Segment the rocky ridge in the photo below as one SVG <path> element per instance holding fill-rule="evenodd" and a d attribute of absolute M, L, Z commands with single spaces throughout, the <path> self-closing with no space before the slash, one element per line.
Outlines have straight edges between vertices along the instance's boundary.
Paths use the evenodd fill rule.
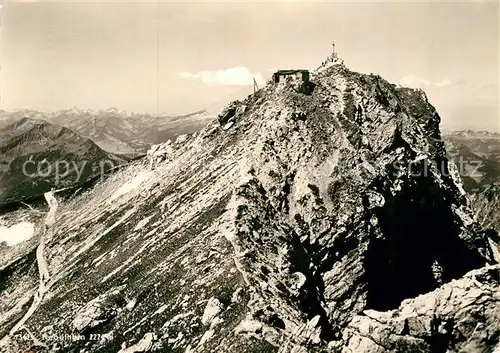
<path fill-rule="evenodd" d="M 71 352 L 317 352 L 451 352 L 495 349 L 500 336 L 498 305 L 500 272 L 487 233 L 476 223 L 456 168 L 447 158 L 439 130 L 439 116 L 422 91 L 396 87 L 378 76 L 351 72 L 334 56 L 310 75 L 315 87 L 311 95 L 296 93 L 287 82 L 267 86 L 240 102 L 233 102 L 199 134 L 187 136 L 168 150 L 169 157 L 147 170 L 147 161 L 137 162 L 98 185 L 91 191 L 62 205 L 46 241 L 47 264 L 54 283 L 40 306 L 25 325 L 52 351 Z M 4 332 L 14 325 L 24 309 L 12 310 L 22 298 L 16 289 L 8 286 L 2 292 L 5 304 L 0 316 Z M 33 346 L 33 341 L 19 336 L 4 337 L 5 351 Z M 33 273 L 22 268 L 13 270 L 9 278 L 25 278 L 27 284 Z M 53 339 L 74 335 L 80 339 Z"/>

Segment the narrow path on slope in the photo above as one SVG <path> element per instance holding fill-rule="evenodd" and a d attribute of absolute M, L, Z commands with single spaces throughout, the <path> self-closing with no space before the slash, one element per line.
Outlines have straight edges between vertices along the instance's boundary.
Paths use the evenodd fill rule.
<path fill-rule="evenodd" d="M 40 280 L 38 289 L 34 296 L 32 305 L 26 313 L 9 332 L 8 336 L 4 337 L 0 342 L 15 334 L 15 333 L 21 329 L 25 329 L 31 337 L 36 345 L 41 346 L 46 346 L 36 338 L 24 324 L 32 315 L 41 303 L 44 295 L 51 285 L 47 285 L 50 280 L 50 275 L 46 259 L 44 255 L 46 236 L 50 227 L 55 223 L 55 216 L 58 206 L 58 202 L 53 194 L 58 191 L 51 191 L 44 194 L 45 199 L 49 206 L 49 210 L 45 218 L 39 245 L 38 246 L 36 252 L 37 263 L 39 271 L 39 276 Z"/>

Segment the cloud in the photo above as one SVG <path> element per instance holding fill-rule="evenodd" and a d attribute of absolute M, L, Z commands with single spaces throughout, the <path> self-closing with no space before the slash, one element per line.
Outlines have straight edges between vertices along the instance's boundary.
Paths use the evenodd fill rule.
<path fill-rule="evenodd" d="M 207 70 L 196 73 L 184 72 L 180 72 L 179 76 L 185 79 L 198 79 L 207 84 L 225 85 L 248 86 L 253 85 L 253 79 L 257 80 L 257 84 L 261 85 L 266 82 L 260 72 L 255 73 L 251 73 L 247 67 L 238 67 L 231 68 L 212 71 Z"/>

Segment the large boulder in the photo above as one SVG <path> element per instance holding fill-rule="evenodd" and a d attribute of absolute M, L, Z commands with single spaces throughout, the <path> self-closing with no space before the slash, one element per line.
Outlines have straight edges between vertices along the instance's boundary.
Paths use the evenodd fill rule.
<path fill-rule="evenodd" d="M 245 112 L 247 108 L 242 102 L 238 101 L 234 101 L 230 103 L 223 107 L 222 111 L 220 112 L 218 116 L 218 120 L 221 126 L 225 126 L 228 122 L 236 120 L 238 117 L 245 113 Z"/>
<path fill-rule="evenodd" d="M 154 145 L 149 149 L 147 153 L 147 157 L 149 161 L 150 169 L 154 169 L 154 167 L 163 161 L 170 160 L 173 158 L 174 149 L 173 149 L 171 140 L 169 140 L 164 143 L 156 145 Z M 181 135 L 176 139 L 176 144 L 179 144 L 187 139 L 187 137 L 180 137 L 185 135 Z"/>

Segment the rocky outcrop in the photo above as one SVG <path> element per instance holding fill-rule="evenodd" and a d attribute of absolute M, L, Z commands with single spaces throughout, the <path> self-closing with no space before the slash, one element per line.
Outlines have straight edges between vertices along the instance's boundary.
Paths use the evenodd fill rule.
<path fill-rule="evenodd" d="M 373 310 L 365 310 L 363 315 L 355 316 L 344 332 L 343 340 L 345 345 L 340 351 L 347 353 L 354 352 L 372 352 L 376 353 L 405 352 L 490 352 L 496 344 L 499 349 L 498 340 L 500 333 L 500 265 L 473 270 L 460 279 L 454 280 L 431 292 L 412 299 L 405 300 L 397 309 L 386 312 L 380 312 Z"/>
<path fill-rule="evenodd" d="M 150 169 L 154 169 L 155 166 L 164 161 L 172 159 L 173 152 L 172 143 L 170 139 L 164 143 L 156 145 L 154 145 L 148 150 L 146 155 L 149 161 Z"/>
<path fill-rule="evenodd" d="M 154 340 L 156 339 L 156 337 L 154 333 L 148 333 L 144 335 L 144 336 L 138 343 L 127 348 L 124 348 L 119 351 L 119 353 L 131 353 L 148 352 L 152 349 Z"/>
<path fill-rule="evenodd" d="M 239 101 L 233 101 L 226 105 L 219 114 L 217 118 L 221 126 L 223 126 L 229 123 L 236 121 L 241 115 L 245 113 L 246 109 L 246 105 Z"/>
<path fill-rule="evenodd" d="M 123 288 L 117 288 L 107 293 L 105 293 L 92 300 L 79 309 L 76 313 L 72 323 L 74 329 L 80 333 L 89 331 L 112 320 L 126 305 L 126 300 L 119 294 Z"/>
<path fill-rule="evenodd" d="M 160 144 L 154 145 L 147 151 L 146 156 L 149 163 L 150 169 L 154 169 L 159 163 L 166 161 L 170 161 L 174 159 L 176 150 L 184 146 L 189 139 L 196 137 L 197 132 L 191 135 L 183 134 L 179 135 L 173 143 L 170 139 L 165 142 Z"/>
<path fill-rule="evenodd" d="M 116 351 L 129 348 L 155 351 L 206 352 L 277 352 L 366 351 L 395 348 L 415 342 L 415 351 L 449 352 L 473 342 L 494 348 L 497 338 L 494 328 L 483 341 L 468 326 L 493 323 L 497 314 L 493 309 L 496 267 L 484 268 L 495 261 L 486 234 L 475 221 L 456 167 L 448 161 L 439 133 L 439 116 L 422 91 L 399 88 L 377 76 L 354 73 L 334 59 L 310 74 L 315 85 L 312 95 L 299 94 L 288 83 L 266 86 L 243 101 L 233 103 L 221 113 L 222 121 L 214 120 L 200 134 L 175 145 L 171 159 L 145 174 L 146 161 L 137 162 L 100 184 L 93 191 L 62 206 L 48 250 L 48 265 L 56 283 L 27 325 L 33 331 L 57 320 L 58 326 L 50 328 L 49 334 L 87 330 L 107 338 L 98 342 L 45 342 L 52 351 Z M 366 321 L 383 335 L 382 345 L 366 343 Z M 484 317 L 468 316 L 467 331 L 457 322 L 446 322 L 464 318 L 469 310 L 484 310 Z M 113 292 L 119 286 L 122 300 L 103 302 L 100 294 Z M 477 290 L 459 291 L 455 285 L 479 282 Z M 447 341 L 440 336 L 457 329 L 466 332 Z M 438 304 L 426 304 L 425 296 L 442 297 Z M 475 300 L 463 313 L 457 302 Z M 418 322 L 406 315 L 418 311 Z M 404 316 L 402 332 L 396 318 Z M 454 296 L 447 298 L 447 289 L 453 287 Z M 439 320 L 429 319 L 434 311 Z"/>

